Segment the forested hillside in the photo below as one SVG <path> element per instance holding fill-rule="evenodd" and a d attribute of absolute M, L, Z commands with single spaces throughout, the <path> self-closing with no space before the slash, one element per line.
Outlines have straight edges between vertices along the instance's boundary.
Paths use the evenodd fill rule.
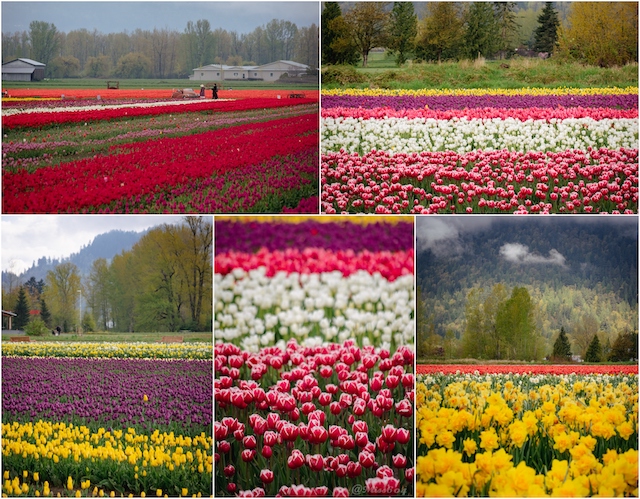
<path fill-rule="evenodd" d="M 186 217 L 185 222 L 179 225 L 163 224 L 141 233 L 122 233 L 136 236 L 134 241 L 114 253 L 114 233 L 109 233 L 96 237 L 89 246 L 70 258 L 60 261 L 43 258 L 36 267 L 45 271 L 44 277 L 36 279 L 31 271 L 23 273 L 24 279 L 18 279 L 12 273 L 2 273 L 10 285 L 3 285 L 2 294 L 3 310 L 16 310 L 21 289 L 24 295 L 26 313 L 43 320 L 49 329 L 59 325 L 66 332 L 77 330 L 81 322 L 83 331 L 146 332 L 190 330 L 197 331 L 212 331 L 212 223 L 200 217 Z M 100 252 L 108 249 L 110 254 L 102 257 Z"/>
<path fill-rule="evenodd" d="M 516 288 L 524 286 L 530 298 L 533 326 L 540 342 L 537 356 L 547 355 L 562 326 L 568 332 L 575 353 L 584 354 L 591 338 L 597 333 L 604 344 L 612 344 L 620 332 L 637 330 L 638 310 L 637 226 L 632 223 L 618 223 L 590 218 L 584 220 L 566 219 L 542 220 L 535 222 L 479 217 L 464 221 L 442 217 L 426 226 L 418 222 L 417 282 L 418 288 L 418 344 L 422 354 L 434 348 L 448 348 L 450 355 L 463 355 L 468 352 L 464 338 L 475 313 L 485 314 L 477 320 L 485 321 L 494 313 L 492 329 L 496 329 L 495 312 L 490 311 L 492 301 L 506 301 Z"/>

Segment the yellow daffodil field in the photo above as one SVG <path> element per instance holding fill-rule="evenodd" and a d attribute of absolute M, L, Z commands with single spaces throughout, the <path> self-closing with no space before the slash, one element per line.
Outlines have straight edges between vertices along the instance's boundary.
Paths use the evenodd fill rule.
<path fill-rule="evenodd" d="M 433 370 L 416 378 L 416 426 L 417 430 L 416 493 L 422 497 L 627 497 L 638 495 L 638 387 L 637 366 L 629 366 L 629 372 L 610 374 L 578 374 L 570 368 L 556 374 L 473 372 L 472 365 L 466 371 L 444 373 Z"/>
<path fill-rule="evenodd" d="M 3 343 L 2 372 L 2 496 L 47 497 L 207 497 L 212 494 L 212 352 L 196 346 L 151 344 L 66 344 L 24 343 L 17 346 Z"/>

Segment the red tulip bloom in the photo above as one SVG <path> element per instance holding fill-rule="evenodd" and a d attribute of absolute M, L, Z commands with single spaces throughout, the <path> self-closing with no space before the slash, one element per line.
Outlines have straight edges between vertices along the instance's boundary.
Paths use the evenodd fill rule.
<path fill-rule="evenodd" d="M 326 392 L 322 392 L 318 397 L 318 401 L 322 406 L 326 406 L 330 404 L 332 400 L 332 395 Z"/>
<path fill-rule="evenodd" d="M 271 483 L 274 479 L 274 474 L 272 470 L 268 469 L 262 469 L 260 473 L 260 479 L 263 483 L 267 484 Z"/>
<path fill-rule="evenodd" d="M 231 447 L 229 442 L 225 440 L 224 440 L 218 443 L 218 450 L 223 453 L 225 454 L 229 452 L 230 452 Z"/>
<path fill-rule="evenodd" d="M 409 417 L 413 415 L 413 407 L 410 401 L 406 399 L 403 399 L 395 405 L 395 412 L 399 415 L 405 417 Z"/>
<path fill-rule="evenodd" d="M 250 462 L 251 461 L 255 458 L 256 454 L 256 450 L 252 449 L 246 449 L 242 451 L 241 456 L 242 460 L 246 462 Z"/>
<path fill-rule="evenodd" d="M 358 460 L 362 467 L 366 468 L 370 468 L 374 465 L 375 461 L 375 456 L 373 453 L 366 451 L 361 451 L 358 457 Z"/>
<path fill-rule="evenodd" d="M 257 445 L 257 442 L 255 436 L 251 435 L 249 436 L 245 436 L 242 441 L 245 448 L 246 449 L 255 449 Z"/>
<path fill-rule="evenodd" d="M 339 415 L 342 409 L 342 407 L 340 403 L 336 401 L 330 403 L 330 410 L 333 415 Z"/>
<path fill-rule="evenodd" d="M 407 462 L 407 457 L 401 454 L 397 454 L 392 457 L 392 462 L 394 467 L 397 468 L 406 468 Z"/>
<path fill-rule="evenodd" d="M 389 466 L 385 465 L 379 467 L 376 471 L 376 475 L 380 478 L 389 477 L 393 477 L 394 475 L 393 471 Z"/>
<path fill-rule="evenodd" d="M 347 473 L 350 478 L 353 478 L 361 475 L 362 471 L 362 465 L 358 462 L 349 462 L 347 465 Z"/>
<path fill-rule="evenodd" d="M 268 445 L 264 445 L 261 450 L 261 455 L 267 459 L 271 458 L 273 451 L 272 452 L 272 447 Z"/>
<path fill-rule="evenodd" d="M 228 484 L 227 485 L 227 491 L 232 494 L 236 493 L 237 487 L 235 483 L 230 483 Z"/>
<path fill-rule="evenodd" d="M 264 434 L 263 439 L 263 443 L 266 445 L 273 447 L 277 442 L 277 434 L 273 431 L 266 431 Z"/>
<path fill-rule="evenodd" d="M 343 487 L 334 487 L 332 495 L 334 496 L 332 497 L 349 497 L 349 491 L 347 488 Z"/>
<path fill-rule="evenodd" d="M 335 471 L 338 478 L 343 478 L 347 476 L 348 470 L 347 465 L 341 464 L 340 463 Z"/>
<path fill-rule="evenodd" d="M 404 428 L 398 428 L 396 432 L 396 441 L 400 444 L 404 444 L 408 443 L 408 442 L 411 437 L 410 431 Z"/>
<path fill-rule="evenodd" d="M 393 390 L 394 389 L 400 384 L 400 378 L 397 376 L 389 374 L 386 378 L 385 382 L 388 387 Z"/>
<path fill-rule="evenodd" d="M 287 464 L 290 469 L 297 469 L 305 464 L 305 460 L 304 456 L 300 450 L 294 449 L 288 459 Z"/>
<path fill-rule="evenodd" d="M 225 439 L 228 433 L 228 427 L 217 421 L 215 422 L 214 423 L 214 434 L 215 440 L 221 440 Z"/>
<path fill-rule="evenodd" d="M 360 420 L 356 420 L 352 425 L 352 431 L 355 433 L 359 432 L 363 432 L 367 433 L 368 431 L 368 425 L 366 421 Z"/>
<path fill-rule="evenodd" d="M 280 430 L 280 434 L 283 440 L 288 441 L 294 441 L 298 438 L 299 434 L 299 430 L 297 426 L 291 423 L 285 423 Z"/>
<path fill-rule="evenodd" d="M 311 444 L 320 444 L 326 441 L 329 436 L 328 431 L 322 426 L 314 426 L 309 428 L 308 435 L 308 439 Z"/>
<path fill-rule="evenodd" d="M 322 454 L 315 454 L 313 455 L 307 455 L 307 464 L 312 471 L 319 472 L 323 470 L 324 466 L 324 460 Z"/>
<path fill-rule="evenodd" d="M 225 476 L 229 478 L 235 474 L 235 467 L 232 465 L 228 465 L 224 467 L 223 472 Z"/>
<path fill-rule="evenodd" d="M 392 443 L 396 441 L 397 430 L 393 425 L 389 424 L 382 429 L 381 436 L 383 440 L 389 443 Z"/>
<path fill-rule="evenodd" d="M 407 468 L 404 475 L 406 481 L 412 483 L 414 478 L 414 474 L 415 468 L 413 467 L 409 468 Z"/>

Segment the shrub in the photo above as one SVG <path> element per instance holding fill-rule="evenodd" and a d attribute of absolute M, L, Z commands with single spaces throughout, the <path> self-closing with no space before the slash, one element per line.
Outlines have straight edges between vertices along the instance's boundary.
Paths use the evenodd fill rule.
<path fill-rule="evenodd" d="M 25 333 L 29 336 L 43 336 L 50 331 L 49 330 L 43 320 L 39 318 L 35 318 L 26 325 L 24 329 Z"/>
<path fill-rule="evenodd" d="M 322 71 L 322 84 L 336 83 L 341 85 L 345 85 L 359 83 L 363 83 L 367 80 L 365 75 L 357 71 L 354 67 L 348 66 L 330 66 Z"/>

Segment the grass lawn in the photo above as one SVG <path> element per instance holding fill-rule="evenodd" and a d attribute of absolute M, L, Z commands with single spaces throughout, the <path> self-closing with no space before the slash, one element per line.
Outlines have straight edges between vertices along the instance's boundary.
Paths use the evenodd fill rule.
<path fill-rule="evenodd" d="M 621 67 L 603 68 L 576 63 L 518 57 L 513 59 L 490 61 L 485 60 L 435 63 L 406 63 L 401 67 L 397 67 L 393 57 L 387 52 L 370 52 L 368 67 L 334 66 L 323 66 L 322 71 L 322 89 L 345 88 L 380 88 L 403 89 L 442 88 L 512 88 L 535 87 L 619 87 L 638 86 L 638 63 L 631 64 Z"/>
<path fill-rule="evenodd" d="M 182 336 L 184 342 L 213 342 L 213 332 L 182 332 L 172 333 L 164 332 L 142 333 L 100 332 L 93 332 L 80 335 L 72 333 L 64 333 L 59 336 L 54 336 L 50 334 L 39 337 L 31 337 L 31 341 L 79 342 L 113 342 L 117 343 L 124 342 L 147 342 L 152 343 L 161 341 L 163 336 Z M 3 331 L 3 341 L 10 341 L 6 331 Z"/>

